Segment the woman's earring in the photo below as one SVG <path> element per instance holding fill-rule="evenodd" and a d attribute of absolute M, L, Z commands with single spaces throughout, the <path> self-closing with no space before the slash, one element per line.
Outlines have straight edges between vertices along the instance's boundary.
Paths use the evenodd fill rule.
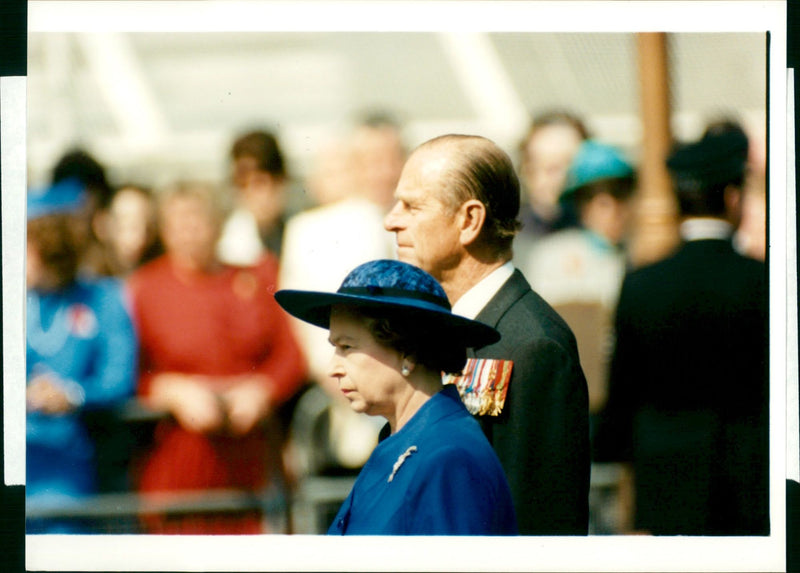
<path fill-rule="evenodd" d="M 401 369 L 401 374 L 405 377 L 409 376 L 410 372 L 410 370 L 408 366 L 404 364 Z"/>

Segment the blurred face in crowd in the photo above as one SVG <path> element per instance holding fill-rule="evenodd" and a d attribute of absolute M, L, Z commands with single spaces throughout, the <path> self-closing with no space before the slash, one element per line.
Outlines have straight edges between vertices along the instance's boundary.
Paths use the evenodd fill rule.
<path fill-rule="evenodd" d="M 585 227 L 594 231 L 604 237 L 612 244 L 619 245 L 627 233 L 631 210 L 631 200 L 618 199 L 607 193 L 600 193 L 595 196 L 582 208 L 581 221 Z"/>
<path fill-rule="evenodd" d="M 355 182 L 353 149 L 345 141 L 334 141 L 323 148 L 316 157 L 313 167 L 306 181 L 306 185 L 316 204 L 321 205 L 331 204 L 353 195 L 357 189 Z"/>
<path fill-rule="evenodd" d="M 397 254 L 399 260 L 422 268 L 441 282 L 444 274 L 449 270 L 456 267 L 461 257 L 462 251 L 458 229 L 457 213 L 442 200 L 442 180 L 450 160 L 445 149 L 419 149 L 410 157 L 403 170 L 395 194 L 396 203 L 385 218 L 384 225 L 387 230 L 396 234 Z"/>
<path fill-rule="evenodd" d="M 632 210 L 632 203 L 631 199 L 619 201 L 612 198 L 609 207 L 610 213 L 608 227 L 608 235 L 611 242 L 615 244 L 621 244 L 629 232 Z"/>
<path fill-rule="evenodd" d="M 28 221 L 27 230 L 26 259 L 26 274 L 27 288 L 34 288 L 46 290 L 55 290 L 65 287 L 73 282 L 77 273 L 81 258 L 86 246 L 86 232 L 85 217 L 81 214 L 58 213 L 36 218 Z"/>
<path fill-rule="evenodd" d="M 35 243 L 28 238 L 26 246 L 26 273 L 27 289 L 39 288 L 44 281 L 45 270 L 42 259 Z"/>
<path fill-rule="evenodd" d="M 150 198 L 145 194 L 134 188 L 125 188 L 118 191 L 112 200 L 109 211 L 108 241 L 117 260 L 126 268 L 131 268 L 139 262 L 147 249 L 155 239 L 155 208 Z"/>
<path fill-rule="evenodd" d="M 352 409 L 357 412 L 393 418 L 399 399 L 409 391 L 409 383 L 400 372 L 402 366 L 403 358 L 399 352 L 379 343 L 369 330 L 365 319 L 351 312 L 345 306 L 335 305 L 331 311 L 329 340 L 334 347 L 334 353 L 329 366 L 328 374 L 337 381 L 340 389 L 349 401 Z"/>
<path fill-rule="evenodd" d="M 260 228 L 268 228 L 276 222 L 285 208 L 285 190 L 283 180 L 259 168 L 256 158 L 249 156 L 242 156 L 235 159 L 233 181 L 239 191 L 242 204 L 253 214 Z"/>
<path fill-rule="evenodd" d="M 206 270 L 213 264 L 216 240 L 219 232 L 219 221 L 210 200 L 200 195 L 188 193 L 177 193 L 166 198 L 161 208 L 161 232 L 165 248 L 175 262 L 184 267 L 199 270 Z"/>
<path fill-rule="evenodd" d="M 529 202 L 534 210 L 546 217 L 555 215 L 557 211 L 558 199 L 564 185 L 568 168 L 582 141 L 580 134 L 571 126 L 564 124 L 554 124 L 539 128 L 532 134 L 525 147 L 524 153 L 523 176 L 528 194 Z"/>
<path fill-rule="evenodd" d="M 358 188 L 377 204 L 389 206 L 392 204 L 393 196 L 404 162 L 404 150 L 400 136 L 396 129 L 391 126 L 385 126 L 373 127 L 368 126 L 360 128 L 355 134 L 353 144 L 355 164 L 355 173 L 358 180 Z"/>

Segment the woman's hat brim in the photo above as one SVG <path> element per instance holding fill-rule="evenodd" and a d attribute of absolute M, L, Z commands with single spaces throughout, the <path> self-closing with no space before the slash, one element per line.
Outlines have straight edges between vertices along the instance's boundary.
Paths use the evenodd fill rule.
<path fill-rule="evenodd" d="M 421 328 L 427 327 L 446 336 L 462 341 L 465 347 L 477 348 L 500 341 L 500 332 L 485 324 L 454 314 L 434 303 L 423 300 L 416 300 L 403 297 L 382 296 L 378 297 L 351 294 L 292 290 L 282 290 L 275 293 L 275 297 L 280 306 L 294 317 L 327 330 L 330 326 L 331 307 L 335 305 L 378 309 L 382 308 L 402 311 L 419 319 Z"/>

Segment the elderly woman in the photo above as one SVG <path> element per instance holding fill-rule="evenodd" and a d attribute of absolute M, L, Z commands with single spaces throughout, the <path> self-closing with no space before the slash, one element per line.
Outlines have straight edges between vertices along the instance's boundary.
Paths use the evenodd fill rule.
<path fill-rule="evenodd" d="M 334 353 L 328 370 L 355 411 L 386 418 L 392 433 L 378 445 L 366 463 L 329 530 L 329 534 L 430 535 L 516 535 L 516 522 L 509 489 L 498 459 L 478 425 L 461 402 L 455 385 L 442 385 L 442 372 L 460 373 L 466 363 L 466 348 L 497 341 L 499 334 L 489 326 L 451 314 L 445 291 L 431 276 L 416 267 L 396 261 L 382 260 L 362 264 L 348 275 L 336 293 L 283 290 L 275 294 L 279 304 L 296 317 L 329 330 Z"/>
<path fill-rule="evenodd" d="M 214 254 L 222 217 L 212 188 L 203 184 L 181 183 L 163 192 L 160 203 L 160 228 L 166 254 L 139 269 L 129 279 L 130 292 L 141 343 L 139 393 L 149 406 L 172 414 L 156 430 L 154 448 L 141 469 L 140 490 L 144 492 L 191 492 L 232 489 L 256 494 L 266 488 L 281 469 L 281 451 L 274 428 L 276 408 L 297 391 L 305 376 L 304 360 L 290 330 L 289 323 L 273 298 L 277 269 L 274 257 L 267 257 L 254 267 L 233 267 L 220 263 Z M 147 521 L 148 531 L 159 533 L 231 534 L 264 532 L 264 517 L 256 510 L 247 513 L 170 516 L 152 516 Z"/>
<path fill-rule="evenodd" d="M 26 338 L 26 436 L 26 501 L 29 510 L 73 503 L 97 491 L 96 448 L 82 416 L 120 404 L 133 393 L 135 376 L 136 338 L 130 318 L 124 306 L 119 283 L 110 279 L 96 280 L 77 276 L 86 243 L 86 191 L 77 180 L 67 179 L 47 188 L 29 190 L 27 205 L 28 220 L 26 270 L 27 287 Z M 32 533 L 82 532 L 76 521 L 28 520 L 28 531 Z"/>

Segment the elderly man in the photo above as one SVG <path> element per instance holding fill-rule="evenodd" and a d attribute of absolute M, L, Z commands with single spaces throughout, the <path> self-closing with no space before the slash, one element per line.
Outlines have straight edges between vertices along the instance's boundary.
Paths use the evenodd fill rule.
<path fill-rule="evenodd" d="M 405 164 L 395 195 L 397 202 L 384 221 L 387 230 L 395 232 L 399 259 L 419 266 L 434 276 L 442 285 L 456 313 L 487 323 L 501 332 L 501 341 L 475 350 L 465 373 L 480 384 L 456 380 L 466 404 L 478 404 L 474 409 L 507 474 L 522 535 L 570 535 L 588 533 L 588 492 L 590 471 L 587 386 L 578 358 L 575 338 L 567 325 L 541 297 L 532 291 L 524 276 L 512 266 L 512 240 L 519 226 L 520 188 L 510 158 L 493 142 L 478 136 L 447 135 L 428 141 L 416 149 Z"/>

